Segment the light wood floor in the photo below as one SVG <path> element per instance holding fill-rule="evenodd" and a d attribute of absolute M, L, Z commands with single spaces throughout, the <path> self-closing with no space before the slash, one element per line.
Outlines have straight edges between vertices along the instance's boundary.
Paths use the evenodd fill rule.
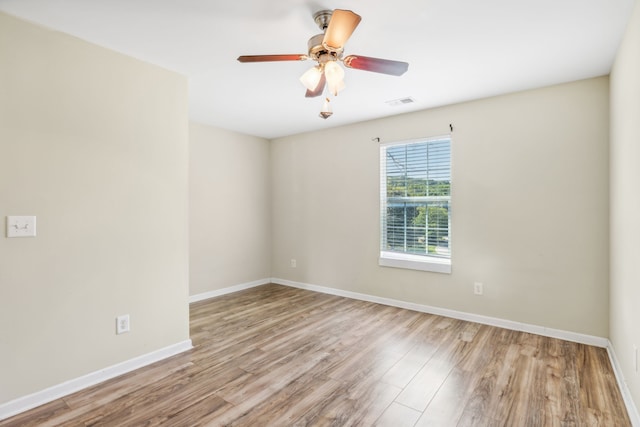
<path fill-rule="evenodd" d="M 191 334 L 195 349 L 43 406 L 0 423 L 0 426 L 154 426 L 236 425 L 241 426 L 371 426 L 630 426 L 629 420 L 604 349 L 365 302 L 275 285 L 267 285 L 191 305 Z"/>

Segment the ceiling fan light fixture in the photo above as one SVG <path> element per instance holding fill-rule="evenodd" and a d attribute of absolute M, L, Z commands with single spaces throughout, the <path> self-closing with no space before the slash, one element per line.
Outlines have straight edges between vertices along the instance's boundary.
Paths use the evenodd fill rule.
<path fill-rule="evenodd" d="M 337 96 L 339 92 L 345 88 L 344 78 L 345 74 L 344 68 L 339 65 L 338 61 L 342 62 L 344 67 L 348 68 L 398 76 L 404 74 L 408 69 L 409 63 L 372 57 L 367 57 L 359 55 L 349 55 L 343 58 L 344 46 L 362 19 L 359 15 L 349 10 L 337 9 L 333 10 L 322 10 L 314 14 L 314 20 L 322 32 L 311 37 L 307 43 L 308 50 L 307 54 L 253 55 L 244 55 L 237 58 L 240 63 L 312 60 L 318 64 L 300 75 L 300 81 L 306 88 L 305 98 L 313 98 L 321 96 L 326 91 L 328 96 Z M 319 116 L 325 120 L 333 114 L 327 97 Z"/>
<path fill-rule="evenodd" d="M 329 91 L 335 96 L 337 95 L 340 90 L 344 89 L 345 85 L 343 80 L 345 74 L 344 69 L 338 65 L 336 61 L 328 61 L 324 67 L 324 71 Z"/>
<path fill-rule="evenodd" d="M 313 91 L 318 85 L 322 76 L 322 68 L 319 66 L 314 66 L 305 72 L 300 78 L 300 80 L 305 87 L 309 90 Z"/>

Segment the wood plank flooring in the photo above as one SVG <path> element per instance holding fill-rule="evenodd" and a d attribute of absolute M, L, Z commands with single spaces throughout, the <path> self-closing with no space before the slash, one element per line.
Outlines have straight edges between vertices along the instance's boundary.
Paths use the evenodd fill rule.
<path fill-rule="evenodd" d="M 604 349 L 484 325 L 276 285 L 267 285 L 193 304 L 191 308 L 191 335 L 195 349 L 108 381 L 4 421 L 2 426 L 262 426 L 631 426 L 606 353 Z"/>

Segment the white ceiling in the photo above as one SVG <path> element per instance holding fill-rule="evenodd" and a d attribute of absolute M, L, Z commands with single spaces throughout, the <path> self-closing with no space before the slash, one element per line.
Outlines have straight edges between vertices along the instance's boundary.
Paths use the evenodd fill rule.
<path fill-rule="evenodd" d="M 273 138 L 505 93 L 608 74 L 633 4 L 633 0 L 298 0 L 0 0 L 0 10 L 175 71 L 188 77 L 190 90 L 190 117 L 194 121 L 261 137 Z M 314 64 L 310 61 L 241 64 L 236 61 L 238 55 L 307 53 L 307 40 L 320 31 L 311 17 L 319 9 L 350 9 L 362 16 L 362 21 L 346 45 L 345 55 L 356 54 L 410 62 L 409 72 L 398 77 L 351 69 L 346 70 L 346 88 L 332 102 L 334 115 L 325 121 L 318 117 L 322 98 L 307 99 L 298 77 Z M 391 107 L 385 102 L 411 96 L 416 103 Z"/>

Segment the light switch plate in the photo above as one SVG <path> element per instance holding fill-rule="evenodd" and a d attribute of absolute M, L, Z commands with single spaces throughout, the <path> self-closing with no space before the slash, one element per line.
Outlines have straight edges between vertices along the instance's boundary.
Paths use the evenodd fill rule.
<path fill-rule="evenodd" d="M 7 216 L 7 227 L 6 229 L 7 237 L 36 237 L 36 216 Z"/>

